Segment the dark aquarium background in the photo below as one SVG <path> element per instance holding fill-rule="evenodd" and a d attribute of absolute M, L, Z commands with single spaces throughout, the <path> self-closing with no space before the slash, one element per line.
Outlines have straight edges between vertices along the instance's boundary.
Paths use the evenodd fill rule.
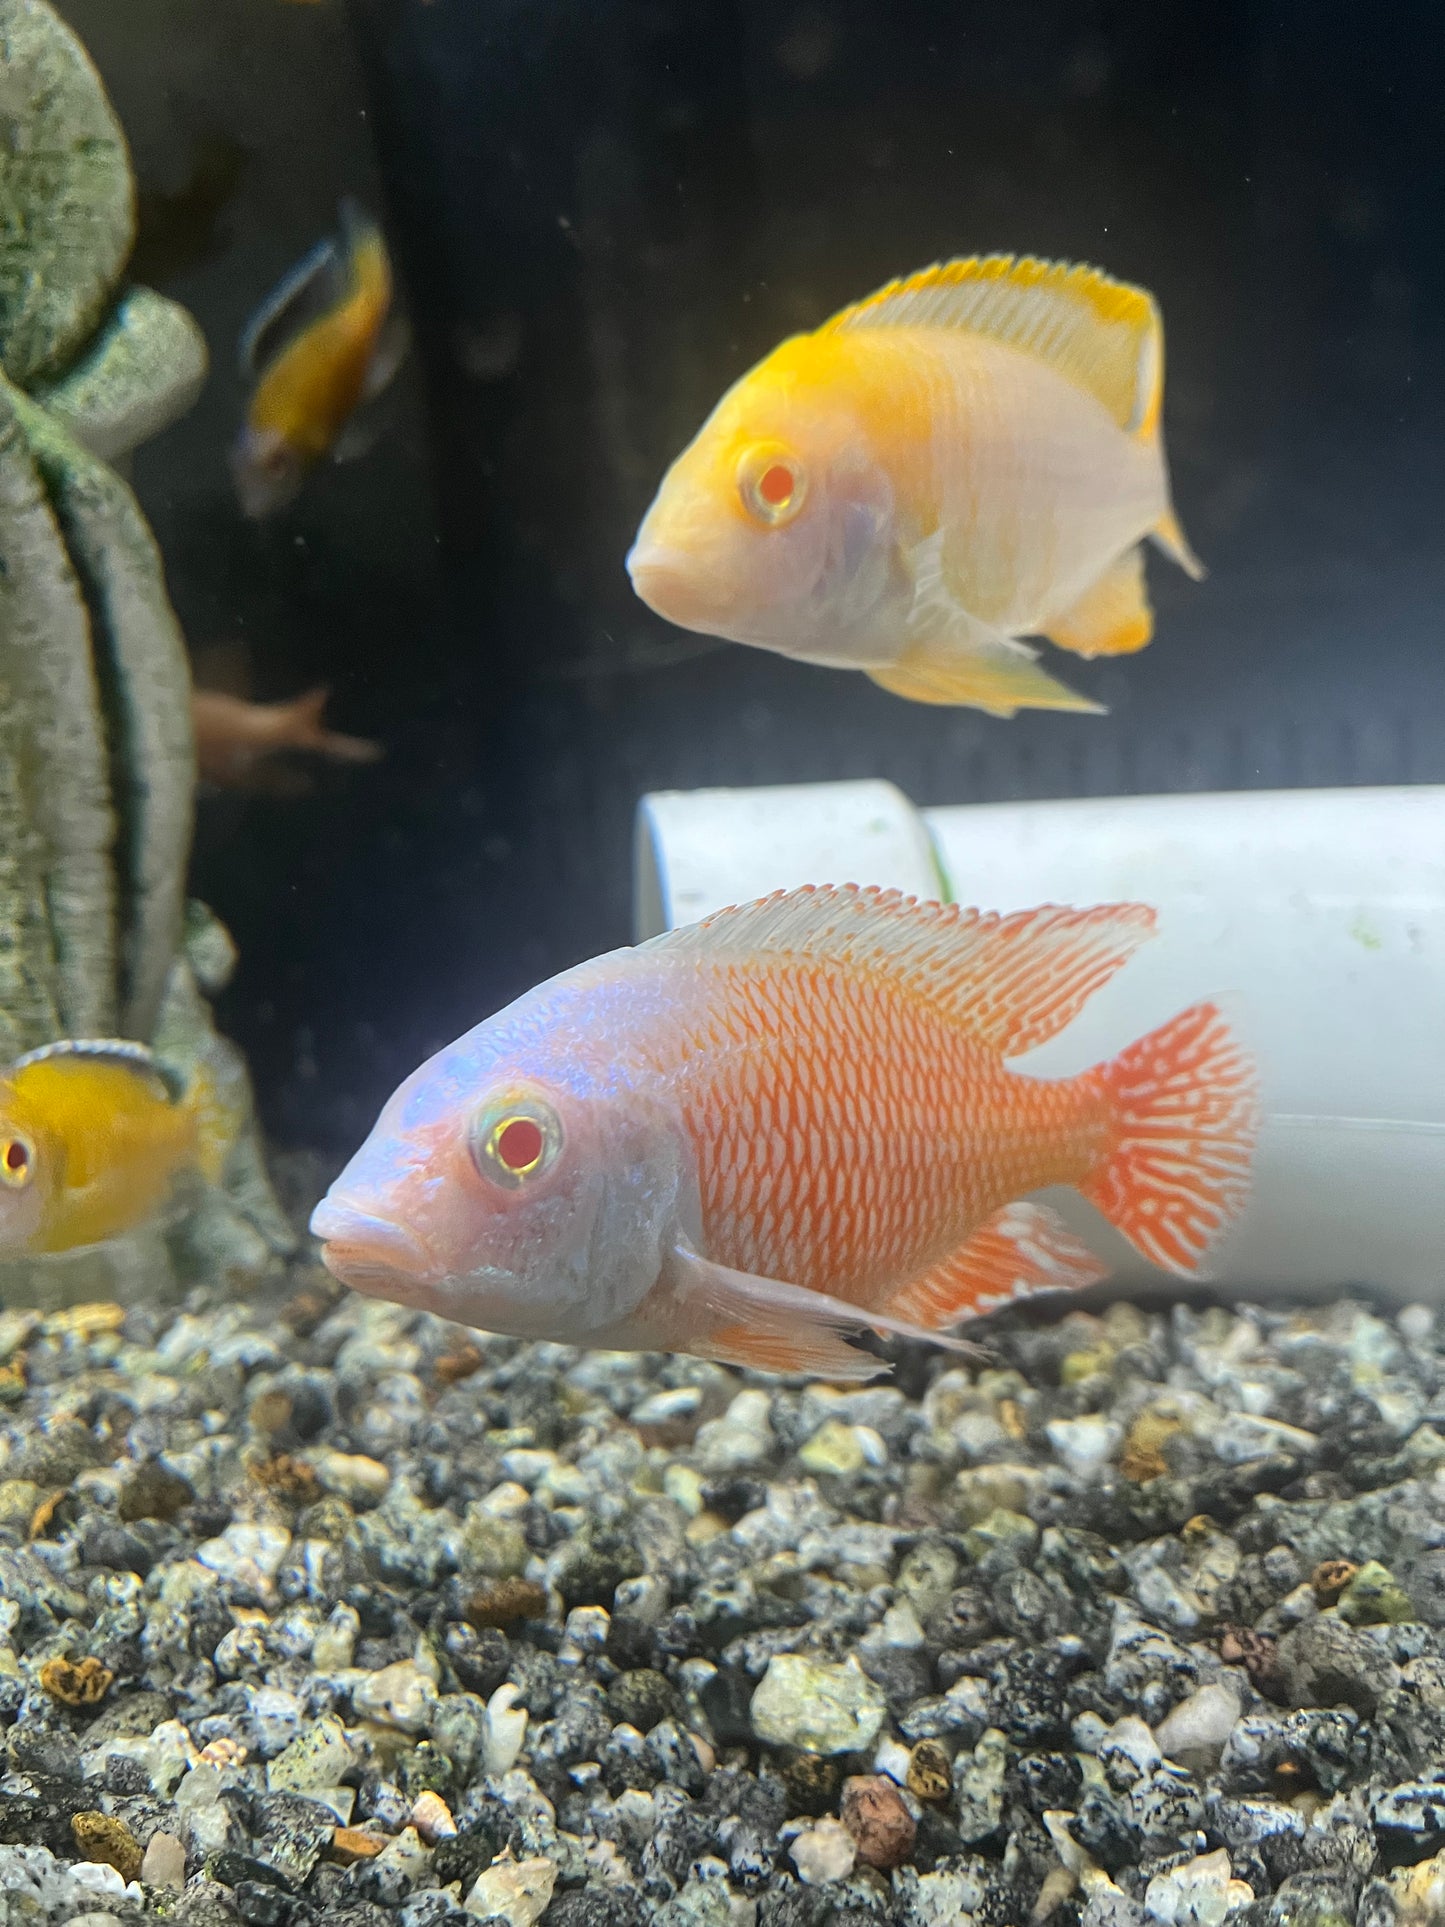
<path fill-rule="evenodd" d="M 919 802 L 1445 779 L 1445 139 L 1440 114 L 1445 12 L 1420 0 L 1367 10 L 1330 0 L 1198 4 L 689 0 L 66 0 L 132 138 L 143 194 L 138 275 L 188 304 L 210 337 L 215 367 L 201 406 L 137 457 L 136 476 L 196 658 L 274 698 L 329 681 L 336 725 L 386 742 L 379 768 L 324 773 L 309 797 L 229 796 L 204 803 L 192 884 L 234 930 L 243 964 L 218 1016 L 250 1056 L 268 1129 L 282 1142 L 349 1151 L 392 1086 L 429 1051 L 549 972 L 630 936 L 630 815 L 648 788 L 888 776 Z M 902 704 L 865 681 L 670 632 L 633 599 L 621 560 L 663 469 L 730 381 L 779 340 L 901 272 L 949 255 L 1003 249 L 1088 260 L 1156 292 L 1167 324 L 1166 426 L 1180 518 L 1211 572 L 1203 586 L 1151 562 L 1158 634 L 1143 656 L 1068 671 L 1111 707 L 1105 720 L 1034 716 L 1011 722 Z M 372 454 L 321 474 L 292 508 L 259 528 L 240 521 L 224 459 L 244 400 L 232 346 L 251 307 L 332 222 L 346 192 L 385 219 L 417 344 Z"/>

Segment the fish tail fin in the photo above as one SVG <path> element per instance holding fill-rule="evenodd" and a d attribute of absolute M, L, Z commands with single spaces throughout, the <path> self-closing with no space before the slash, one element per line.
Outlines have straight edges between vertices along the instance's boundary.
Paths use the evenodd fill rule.
<path fill-rule="evenodd" d="M 208 1067 L 198 1063 L 194 1069 L 183 1101 L 194 1123 L 197 1169 L 209 1185 L 220 1186 L 235 1139 L 233 1121 Z"/>
<path fill-rule="evenodd" d="M 383 752 L 377 743 L 330 730 L 325 726 L 324 713 L 331 691 L 323 684 L 307 692 L 287 706 L 285 740 L 289 747 L 311 751 L 335 761 L 355 763 L 378 761 Z"/>
<path fill-rule="evenodd" d="M 1134 420 L 1128 426 L 1137 442 L 1158 449 L 1161 473 L 1168 477 L 1162 441 L 1162 417 L 1164 374 L 1164 348 L 1162 320 L 1151 302 L 1151 326 L 1143 333 L 1137 371 L 1137 388 Z M 1148 533 L 1160 550 L 1197 582 L 1207 573 L 1183 531 L 1172 503 L 1167 498 L 1167 478 L 1165 510 Z"/>
<path fill-rule="evenodd" d="M 1202 1003 L 1191 1008 L 1084 1076 L 1106 1105 L 1110 1131 L 1104 1155 L 1078 1188 L 1143 1255 L 1165 1270 L 1186 1275 L 1195 1269 L 1209 1244 L 1242 1210 L 1248 1195 L 1251 1160 L 1258 1124 L 1254 1066 L 1213 1004 Z"/>

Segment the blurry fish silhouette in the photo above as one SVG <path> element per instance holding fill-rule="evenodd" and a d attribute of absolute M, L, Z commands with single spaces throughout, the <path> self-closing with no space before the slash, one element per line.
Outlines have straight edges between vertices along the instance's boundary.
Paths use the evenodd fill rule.
<path fill-rule="evenodd" d="M 1052 1211 L 1026 1197 L 1048 1184 L 1072 1184 L 1154 1263 L 1187 1273 L 1246 1200 L 1255 1122 L 1253 1070 L 1213 1006 L 1201 1003 L 1094 1069 L 1061 1081 L 1021 1074 L 1011 1062 L 1061 1030 L 1153 931 L 1154 913 L 1137 903 L 992 915 L 849 886 L 787 892 L 582 965 L 542 985 L 432 1058 L 404 1082 L 311 1219 L 329 1269 L 353 1288 L 500 1333 L 608 1348 L 675 1350 L 743 1365 L 856 1378 L 881 1368 L 837 1336 L 862 1327 L 926 1337 L 1021 1294 L 1092 1283 L 1107 1269 Z"/>
<path fill-rule="evenodd" d="M 357 412 L 384 392 L 405 356 L 408 338 L 404 323 L 392 312 L 393 284 L 389 257 L 381 230 L 350 201 L 342 204 L 339 236 L 324 240 L 286 277 L 248 325 L 240 349 L 242 373 L 255 384 L 231 463 L 243 513 L 259 520 L 293 500 L 310 470 L 328 454 L 341 461 L 366 452 L 376 432 Z"/>
<path fill-rule="evenodd" d="M 191 166 L 182 186 L 171 192 L 144 187 L 137 196 L 138 239 L 128 272 L 146 285 L 163 286 L 175 277 L 220 254 L 226 241 L 222 218 L 234 198 L 249 163 L 249 150 L 223 131 L 205 128 L 194 141 Z"/>
<path fill-rule="evenodd" d="M 228 1124 L 209 1079 L 200 1073 L 187 1085 L 142 1045 L 122 1039 L 60 1041 L 23 1055 L 0 1078 L 0 1256 L 40 1255 L 82 1248 L 122 1235 L 158 1213 L 181 1172 L 195 1169 L 210 1183 L 219 1181 L 231 1139 Z"/>
<path fill-rule="evenodd" d="M 1164 332 L 1154 298 L 1092 269 L 1004 256 L 948 262 L 894 283 L 809 334 L 790 338 L 733 386 L 663 480 L 626 563 L 639 596 L 677 625 L 835 667 L 861 669 L 887 690 L 923 703 L 966 704 L 1005 717 L 1025 708 L 1097 711 L 1096 705 L 1046 674 L 1021 636 L 1036 633 L 1084 657 L 1142 649 L 1153 633 L 1140 542 L 1148 536 L 1194 577 L 1202 573 L 1173 514 L 1161 434 Z"/>
<path fill-rule="evenodd" d="M 335 762 L 362 764 L 377 761 L 385 754 L 380 744 L 326 729 L 323 714 L 331 692 L 323 686 L 286 702 L 258 703 L 221 691 L 196 689 L 191 696 L 199 778 L 219 787 L 254 788 L 258 765 L 281 752 L 307 752 Z"/>

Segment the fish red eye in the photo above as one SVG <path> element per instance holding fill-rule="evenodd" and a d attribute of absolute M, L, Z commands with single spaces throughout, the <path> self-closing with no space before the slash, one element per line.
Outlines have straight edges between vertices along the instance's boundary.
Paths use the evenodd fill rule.
<path fill-rule="evenodd" d="M 774 463 L 765 470 L 758 483 L 758 492 L 762 500 L 774 508 L 784 507 L 791 498 L 795 484 L 794 472 L 784 463 Z"/>
<path fill-rule="evenodd" d="M 19 1188 L 28 1183 L 31 1174 L 32 1150 L 23 1138 L 11 1137 L 0 1143 L 0 1179 L 11 1188 Z"/>
<path fill-rule="evenodd" d="M 806 491 L 806 478 L 802 466 L 789 454 L 775 446 L 763 445 L 746 449 L 739 460 L 738 485 L 742 505 L 752 519 L 768 527 L 777 527 L 791 520 L 801 509 Z"/>
<path fill-rule="evenodd" d="M 495 1144 L 496 1156 L 510 1170 L 517 1173 L 525 1172 L 539 1161 L 544 1147 L 544 1137 L 541 1127 L 530 1117 L 517 1117 L 501 1126 L 496 1135 Z"/>
<path fill-rule="evenodd" d="M 474 1120 L 470 1135 L 473 1158 L 481 1175 L 512 1189 L 548 1168 L 562 1147 L 562 1124 L 550 1104 L 529 1092 L 507 1094 L 489 1104 Z"/>

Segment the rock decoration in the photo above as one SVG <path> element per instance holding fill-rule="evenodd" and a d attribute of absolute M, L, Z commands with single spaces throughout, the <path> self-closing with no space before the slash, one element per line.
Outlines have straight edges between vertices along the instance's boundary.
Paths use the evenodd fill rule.
<path fill-rule="evenodd" d="M 215 1035 L 203 992 L 221 989 L 233 962 L 229 940 L 204 910 L 184 900 L 195 781 L 188 659 L 151 531 L 115 463 L 189 407 L 206 376 L 206 344 L 194 319 L 174 302 L 121 280 L 135 237 L 135 189 L 124 135 L 84 48 L 44 0 L 0 0 L 0 808 L 0 1062 L 57 1037 L 118 1034 L 153 1043 L 185 1069 L 205 1061 L 230 1103 L 235 1141 L 223 1196 L 203 1197 L 161 1248 L 155 1235 L 137 1243 L 145 1269 L 171 1262 L 186 1276 L 213 1265 L 255 1273 L 294 1242 L 262 1168 L 246 1072 L 238 1054 Z M 7 1297 L 68 1290 L 94 1297 L 138 1258 L 120 1249 L 4 1280 Z"/>

